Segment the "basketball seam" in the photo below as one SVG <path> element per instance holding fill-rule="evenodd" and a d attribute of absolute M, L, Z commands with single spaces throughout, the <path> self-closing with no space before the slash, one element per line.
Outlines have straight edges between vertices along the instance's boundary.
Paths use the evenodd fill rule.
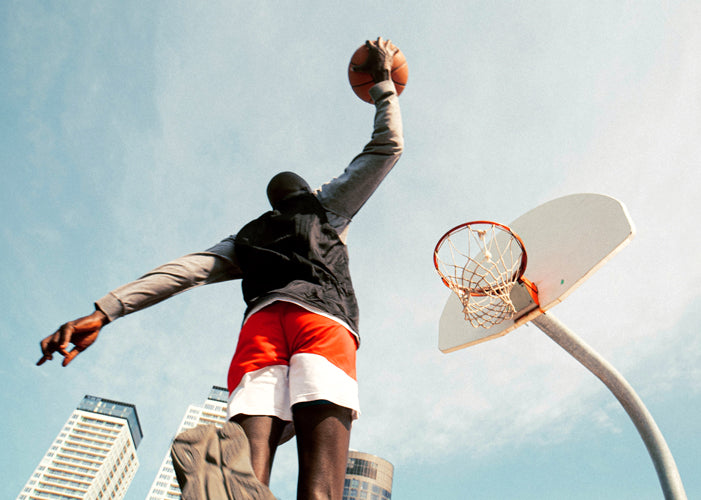
<path fill-rule="evenodd" d="M 402 68 L 407 65 L 407 62 L 405 60 L 403 63 L 398 66 L 392 68 L 392 72 L 394 72 Z"/>
<path fill-rule="evenodd" d="M 370 81 L 362 83 L 358 83 L 350 85 L 354 88 L 361 87 L 369 84 L 373 84 L 374 86 L 374 81 L 370 80 Z"/>

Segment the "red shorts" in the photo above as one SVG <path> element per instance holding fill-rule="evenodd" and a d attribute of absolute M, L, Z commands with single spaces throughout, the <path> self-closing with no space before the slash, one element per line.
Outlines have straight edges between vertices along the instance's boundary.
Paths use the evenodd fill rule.
<path fill-rule="evenodd" d="M 355 366 L 357 345 L 355 338 L 344 326 L 330 318 L 311 312 L 298 305 L 287 302 L 275 302 L 249 317 L 241 329 L 237 347 L 228 372 L 229 406 L 229 417 L 239 414 L 254 415 L 272 415 L 288 421 L 292 420 L 291 407 L 297 403 L 324 400 L 352 409 L 355 419 L 359 413 L 358 392 Z"/>

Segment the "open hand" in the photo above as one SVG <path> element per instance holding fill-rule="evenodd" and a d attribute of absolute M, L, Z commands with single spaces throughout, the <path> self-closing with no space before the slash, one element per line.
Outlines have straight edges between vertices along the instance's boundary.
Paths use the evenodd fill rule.
<path fill-rule="evenodd" d="M 94 313 L 63 324 L 56 332 L 42 340 L 40 344 L 43 355 L 36 365 L 41 365 L 45 362 L 53 359 L 53 353 L 57 352 L 65 357 L 62 364 L 65 367 L 80 353 L 86 349 L 95 342 L 102 327 L 109 322 L 107 317 L 101 310 L 96 310 Z M 67 351 L 69 344 L 74 344 L 73 350 Z"/>
<path fill-rule="evenodd" d="M 390 40 L 384 41 L 381 36 L 375 41 L 365 41 L 369 52 L 368 57 L 363 64 L 352 66 L 353 71 L 370 73 L 375 83 L 382 81 L 389 80 L 393 64 L 394 55 L 398 52 L 398 48 L 392 44 Z"/>

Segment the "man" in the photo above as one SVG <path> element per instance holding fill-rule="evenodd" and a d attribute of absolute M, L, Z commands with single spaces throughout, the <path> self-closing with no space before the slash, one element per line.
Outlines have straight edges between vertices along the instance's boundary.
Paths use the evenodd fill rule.
<path fill-rule="evenodd" d="M 171 453 L 184 498 L 273 498 L 267 489 L 275 452 L 279 444 L 296 433 L 299 465 L 298 499 L 341 499 L 352 421 L 360 415 L 354 357 L 359 344 L 357 303 L 350 278 L 345 240 L 349 223 L 398 160 L 403 149 L 402 126 L 396 92 L 390 77 L 396 47 L 381 38 L 365 43 L 370 51 L 367 62 L 353 69 L 370 73 L 376 85 L 370 90 L 376 109 L 372 139 L 339 177 L 312 191 L 304 179 L 289 171 L 277 175 L 270 181 L 266 193 L 273 209 L 206 251 L 188 255 L 159 267 L 97 300 L 95 313 L 65 324 L 41 342 L 43 356 L 37 364 L 45 363 L 56 351 L 64 357 L 64 367 L 96 340 L 101 328 L 109 322 L 199 285 L 240 278 L 247 307 L 228 377 L 230 422 L 219 430 L 202 426 L 177 436 Z"/>

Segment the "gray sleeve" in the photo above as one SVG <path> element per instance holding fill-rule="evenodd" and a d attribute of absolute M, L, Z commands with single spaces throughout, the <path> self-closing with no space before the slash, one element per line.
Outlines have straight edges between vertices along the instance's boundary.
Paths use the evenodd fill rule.
<path fill-rule="evenodd" d="M 355 157 L 342 174 L 319 188 L 315 193 L 324 207 L 336 217 L 335 225 L 341 225 L 343 220 L 346 226 L 373 193 L 398 160 L 403 150 L 403 135 L 401 114 L 394 85 L 391 81 L 384 81 L 370 88 L 370 94 L 375 103 L 376 109 L 372 138 L 359 155 Z M 341 226 L 337 228 L 340 232 L 345 228 Z"/>
<path fill-rule="evenodd" d="M 233 242 L 235 237 L 230 236 L 204 252 L 188 254 L 158 267 L 134 281 L 119 287 L 95 302 L 95 306 L 107 315 L 110 321 L 158 303 L 184 291 L 206 284 L 241 278 L 241 271 L 235 258 Z"/>

